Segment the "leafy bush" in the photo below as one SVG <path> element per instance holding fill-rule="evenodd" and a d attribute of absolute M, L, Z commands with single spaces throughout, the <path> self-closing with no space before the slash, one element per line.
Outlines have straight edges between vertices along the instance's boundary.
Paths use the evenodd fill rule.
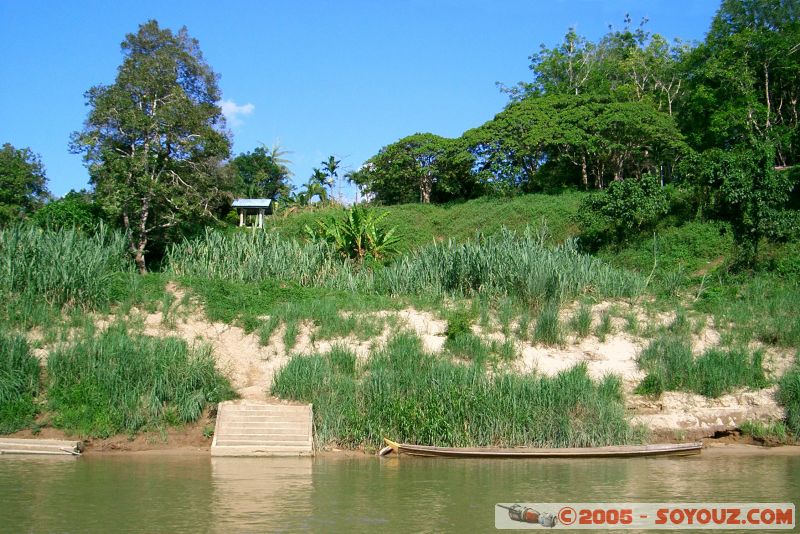
<path fill-rule="evenodd" d="M 39 380 L 40 371 L 39 362 L 31 353 L 25 339 L 19 336 L 0 333 L 0 434 L 10 433 L 30 425 L 37 411 L 35 399 L 39 392 Z"/>
<path fill-rule="evenodd" d="M 647 175 L 638 180 L 628 179 L 612 182 L 606 191 L 587 197 L 583 202 L 577 216 L 578 223 L 581 228 L 581 243 L 591 248 L 596 248 L 600 245 L 610 241 L 619 243 L 647 228 L 652 227 L 669 209 L 669 199 L 657 176 Z"/>
<path fill-rule="evenodd" d="M 445 334 L 448 340 L 454 339 L 458 336 L 472 333 L 471 327 L 473 320 L 473 318 L 470 312 L 466 310 L 456 310 L 448 313 L 448 320 Z"/>
<path fill-rule="evenodd" d="M 738 261 L 748 266 L 752 265 L 758 256 L 761 239 L 783 239 L 795 237 L 800 233 L 800 218 L 796 210 L 786 209 L 794 184 L 790 172 L 775 171 L 775 150 L 773 146 L 764 143 L 751 146 L 739 147 L 733 150 L 714 149 L 690 156 L 682 165 L 686 174 L 705 194 L 705 208 L 708 215 L 730 224 L 738 251 Z"/>
<path fill-rule="evenodd" d="M 43 228 L 56 229 L 76 227 L 85 230 L 91 230 L 106 219 L 105 213 L 100 205 L 93 202 L 91 195 L 85 192 L 70 191 L 67 195 L 60 199 L 49 202 L 35 212 L 31 219 L 39 226 Z"/>

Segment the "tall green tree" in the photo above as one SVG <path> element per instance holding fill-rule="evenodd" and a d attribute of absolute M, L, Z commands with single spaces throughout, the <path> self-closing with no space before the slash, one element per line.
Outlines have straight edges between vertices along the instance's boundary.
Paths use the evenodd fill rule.
<path fill-rule="evenodd" d="M 440 202 L 462 198 L 473 198 L 482 192 L 478 177 L 473 171 L 475 159 L 468 149 L 463 139 L 448 139 L 429 133 L 419 133 L 404 138 L 381 149 L 377 155 L 369 159 L 359 170 L 349 174 L 349 179 L 360 187 L 362 192 L 372 197 L 375 201 L 383 204 Z"/>
<path fill-rule="evenodd" d="M 510 88 L 501 85 L 501 90 L 510 95 L 512 101 L 519 101 L 533 95 L 595 95 L 612 96 L 618 100 L 637 100 L 650 99 L 671 115 L 675 103 L 683 93 L 685 73 L 681 70 L 682 58 L 689 48 L 679 41 L 670 44 L 663 36 L 646 31 L 647 19 L 642 20 L 638 26 L 634 26 L 630 17 L 626 15 L 622 29 L 612 29 L 596 42 L 589 41 L 570 28 L 559 45 L 551 48 L 542 43 L 539 51 L 530 56 L 530 69 L 533 77 L 533 81 L 523 81 Z"/>
<path fill-rule="evenodd" d="M 18 149 L 6 142 L 0 150 L 0 224 L 6 224 L 30 214 L 43 204 L 50 196 L 46 186 L 47 180 L 44 167 L 39 157 L 28 148 Z"/>
<path fill-rule="evenodd" d="M 288 181 L 290 173 L 286 165 L 275 157 L 274 152 L 262 145 L 251 152 L 247 152 L 239 155 L 230 162 L 236 174 L 237 186 L 237 193 L 250 198 L 268 198 L 277 200 L 286 197 L 290 191 L 290 185 Z"/>
<path fill-rule="evenodd" d="M 312 174 L 305 186 L 305 190 L 300 194 L 304 195 L 305 200 L 305 204 L 310 203 L 311 199 L 316 195 L 319 199 L 320 203 L 324 205 L 328 200 L 328 194 L 326 188 L 328 181 L 328 175 L 322 170 L 316 167 L 312 168 Z"/>
<path fill-rule="evenodd" d="M 221 161 L 229 156 L 230 141 L 224 130 L 224 119 L 218 103 L 221 94 L 217 84 L 217 76 L 203 58 L 198 41 L 190 37 L 185 27 L 174 33 L 152 20 L 141 25 L 136 33 L 128 34 L 121 45 L 123 60 L 113 84 L 93 86 L 86 94 L 89 113 L 82 130 L 73 134 L 72 149 L 83 154 L 97 197 L 109 213 L 119 216 L 130 237 L 130 251 L 140 272 L 146 271 L 146 251 L 151 240 L 162 238 L 168 230 L 210 217 L 230 184 L 222 183 Z"/>
<path fill-rule="evenodd" d="M 795 0 L 724 0 L 713 21 L 705 42 L 691 53 L 687 59 L 688 67 L 692 73 L 687 101 L 681 114 L 681 124 L 694 148 L 701 150 L 716 148 L 727 149 L 744 144 L 767 142 L 775 147 L 776 162 L 780 165 L 793 165 L 800 161 L 800 3 Z"/>

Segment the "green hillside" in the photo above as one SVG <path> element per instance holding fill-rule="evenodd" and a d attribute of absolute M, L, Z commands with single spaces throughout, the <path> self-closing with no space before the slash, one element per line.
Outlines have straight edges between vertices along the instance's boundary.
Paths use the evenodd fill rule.
<path fill-rule="evenodd" d="M 552 242 L 560 242 L 575 234 L 577 229 L 572 219 L 586 193 L 578 192 L 568 192 L 558 195 L 532 194 L 506 198 L 484 197 L 464 202 L 441 205 L 407 204 L 379 208 L 379 212 L 388 212 L 383 224 L 389 227 L 395 227 L 402 238 L 401 249 L 407 250 L 428 244 L 435 240 L 448 240 L 464 241 L 474 236 L 477 231 L 487 234 L 493 234 L 503 227 L 515 230 L 523 230 L 527 225 L 538 226 L 544 221 L 549 229 Z M 318 220 L 341 215 L 342 208 L 322 208 L 316 210 L 277 214 L 267 221 L 267 227 L 276 229 L 285 237 L 296 238 L 304 235 L 304 227 Z"/>

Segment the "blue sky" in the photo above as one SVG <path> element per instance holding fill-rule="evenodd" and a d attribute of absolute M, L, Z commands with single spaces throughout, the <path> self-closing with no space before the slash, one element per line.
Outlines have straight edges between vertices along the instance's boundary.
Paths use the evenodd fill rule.
<path fill-rule="evenodd" d="M 79 129 L 86 115 L 83 94 L 92 85 L 112 82 L 121 59 L 119 45 L 126 33 L 135 32 L 139 24 L 153 18 L 173 30 L 185 25 L 193 37 L 197 38 L 207 61 L 221 77 L 220 83 L 227 110 L 240 110 L 229 118 L 236 154 L 276 142 L 289 151 L 295 184 L 304 183 L 314 167 L 333 153 L 353 170 L 383 146 L 411 133 L 428 131 L 451 138 L 493 117 L 508 101 L 495 87 L 497 81 L 509 84 L 529 79 L 528 57 L 541 44 L 556 45 L 570 25 L 593 40 L 607 31 L 609 23 L 620 27 L 627 12 L 635 21 L 647 16 L 650 31 L 687 40 L 702 40 L 720 3 L 715 0 L 624 0 L 524 1 L 422 0 L 313 2 L 243 1 L 141 1 L 92 2 L 0 0 L 0 142 L 30 148 L 43 158 L 52 191 L 57 195 L 87 186 L 88 175 L 79 156 L 68 153 L 69 133 Z M 345 187 L 343 194 L 349 198 L 353 190 Z"/>

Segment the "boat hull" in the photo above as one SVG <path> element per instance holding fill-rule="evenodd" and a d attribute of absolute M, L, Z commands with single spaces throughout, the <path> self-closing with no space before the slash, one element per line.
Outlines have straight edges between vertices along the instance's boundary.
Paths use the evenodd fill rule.
<path fill-rule="evenodd" d="M 683 456 L 699 454 L 702 448 L 702 443 L 698 442 L 679 444 L 662 444 L 619 446 L 576 448 L 514 448 L 504 449 L 482 448 L 455 448 L 413 445 L 394 442 L 385 438 L 385 442 L 397 453 L 407 454 L 417 456 L 463 458 L 617 458 L 667 456 Z"/>

